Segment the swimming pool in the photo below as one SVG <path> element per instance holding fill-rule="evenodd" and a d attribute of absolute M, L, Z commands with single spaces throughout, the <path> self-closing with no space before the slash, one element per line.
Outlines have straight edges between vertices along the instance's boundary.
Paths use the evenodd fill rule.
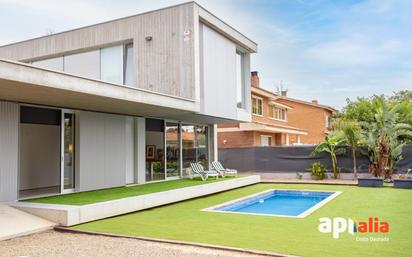
<path fill-rule="evenodd" d="M 228 202 L 215 206 L 204 209 L 204 211 L 209 211 L 233 213 L 276 216 L 291 217 L 301 218 L 305 217 L 331 200 L 342 192 L 319 191 L 303 190 L 286 190 L 272 189 L 267 191 L 266 191 L 243 198 Z"/>

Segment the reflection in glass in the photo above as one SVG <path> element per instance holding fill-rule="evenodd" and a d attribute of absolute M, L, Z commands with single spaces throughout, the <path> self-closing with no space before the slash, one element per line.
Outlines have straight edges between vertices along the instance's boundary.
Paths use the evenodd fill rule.
<path fill-rule="evenodd" d="M 236 51 L 236 95 L 237 107 L 240 108 L 244 108 L 244 102 L 245 89 L 244 68 L 244 54 L 238 51 Z"/>
<path fill-rule="evenodd" d="M 95 50 L 91 51 L 69 55 L 64 56 L 64 72 L 73 74 L 89 78 L 96 79 L 100 79 L 100 50 Z"/>
<path fill-rule="evenodd" d="M 117 84 L 123 84 L 123 45 L 117 45 L 119 46 L 114 46 L 101 49 L 101 80 L 104 81 Z"/>
<path fill-rule="evenodd" d="M 74 188 L 74 123 L 74 114 L 70 113 L 64 113 L 64 185 L 63 189 L 70 189 Z"/>
<path fill-rule="evenodd" d="M 135 86 L 135 75 L 134 62 L 133 57 L 134 59 L 133 52 L 133 43 L 125 45 L 125 55 L 124 66 L 125 64 L 124 71 L 124 84 L 127 85 L 131 86 Z"/>
<path fill-rule="evenodd" d="M 182 152 L 183 166 L 186 175 L 190 170 L 190 163 L 198 162 L 203 165 L 205 169 L 209 169 L 208 156 L 208 127 L 201 125 L 192 125 L 182 124 Z"/>
<path fill-rule="evenodd" d="M 184 175 L 189 174 L 190 168 L 190 163 L 196 162 L 196 148 L 194 132 L 194 127 L 193 125 L 189 125 L 183 124 L 182 127 L 182 159 L 183 163 Z"/>
<path fill-rule="evenodd" d="M 166 124 L 166 165 L 167 163 L 166 172 L 166 176 L 169 177 L 173 177 L 180 176 L 180 156 L 179 133 L 179 128 L 178 123 L 174 123 L 168 122 Z"/>
<path fill-rule="evenodd" d="M 196 154 L 197 158 L 197 162 L 201 164 L 206 168 L 208 168 L 208 128 L 207 126 L 203 126 L 197 125 L 196 127 L 195 125 L 196 141 L 196 147 L 197 151 Z"/>

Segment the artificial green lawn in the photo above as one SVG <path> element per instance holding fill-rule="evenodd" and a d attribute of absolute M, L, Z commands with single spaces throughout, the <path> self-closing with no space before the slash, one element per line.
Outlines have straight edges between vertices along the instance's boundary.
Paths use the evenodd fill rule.
<path fill-rule="evenodd" d="M 75 226 L 76 229 L 150 237 L 188 241 L 255 249 L 311 257 L 329 257 L 368 256 L 375 257 L 386 256 L 391 257 L 412 256 L 412 190 L 388 188 L 362 188 L 353 186 L 312 185 L 284 184 L 258 184 L 213 195 L 156 208 Z M 295 189 L 310 189 L 343 191 L 343 193 L 304 219 L 222 213 L 206 212 L 201 209 L 272 188 Z M 318 231 L 319 217 L 339 217 L 350 218 L 357 217 L 361 222 L 370 217 L 379 217 L 379 221 L 388 221 L 391 229 L 386 235 L 390 242 L 357 242 L 356 237 L 365 235 L 342 233 L 339 239 L 333 239 L 331 234 L 323 234 Z M 366 236 L 383 237 L 385 234 L 366 234 Z"/>
<path fill-rule="evenodd" d="M 200 178 L 197 177 L 192 179 L 183 179 L 159 182 L 133 186 L 128 186 L 106 189 L 61 195 L 24 200 L 22 201 L 54 204 L 77 205 L 83 205 L 106 201 L 135 196 L 158 192 L 180 188 L 184 187 L 193 186 L 226 180 L 232 178 L 220 178 L 216 180 L 215 178 L 210 178 L 204 182 Z"/>

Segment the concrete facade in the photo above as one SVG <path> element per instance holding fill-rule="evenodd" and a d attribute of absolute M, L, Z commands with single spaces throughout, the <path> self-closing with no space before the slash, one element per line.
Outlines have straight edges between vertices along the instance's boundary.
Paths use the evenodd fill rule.
<path fill-rule="evenodd" d="M 21 117 L 19 111 L 23 106 L 34 108 L 57 110 L 62 113 L 59 123 L 55 124 L 61 131 L 60 154 L 56 148 L 53 153 L 61 155 L 61 164 L 53 163 L 53 169 L 60 167 L 60 176 L 59 192 L 63 192 L 63 184 L 68 182 L 64 172 L 73 172 L 74 192 L 121 186 L 132 183 L 146 183 L 147 158 L 145 136 L 147 118 L 178 123 L 180 134 L 182 124 L 190 124 L 208 127 L 208 162 L 213 161 L 217 155 L 217 145 L 215 124 L 219 122 L 247 121 L 251 119 L 249 108 L 238 109 L 236 105 L 236 69 L 234 61 L 238 50 L 244 54 L 243 77 L 250 73 L 250 54 L 256 53 L 257 44 L 194 2 L 183 4 L 85 27 L 7 45 L 0 47 L 0 154 L 0 201 L 12 201 L 20 199 L 19 192 L 22 188 L 17 179 L 23 174 L 25 180 L 30 180 L 30 162 L 24 173 L 20 173 L 19 162 L 20 149 L 19 140 L 23 139 L 31 152 L 41 148 L 41 142 L 34 144 L 22 137 L 19 129 Z M 107 67 L 103 69 L 104 55 L 115 48 L 123 51 L 121 70 L 122 83 L 103 80 L 103 74 Z M 213 75 L 210 62 L 230 59 L 219 67 L 229 72 L 219 81 L 210 80 Z M 125 81 L 127 71 L 126 62 L 130 44 L 132 48 L 131 74 L 136 79 L 128 85 Z M 66 132 L 64 112 L 73 114 L 73 132 Z M 216 98 L 216 87 L 228 93 L 224 99 Z M 250 88 L 245 85 L 245 95 L 250 95 Z M 24 189 L 35 191 L 39 188 L 33 186 Z M 214 51 L 209 46 L 213 44 L 220 51 Z M 73 140 L 68 144 L 63 143 L 71 136 Z M 250 106 L 249 97 L 245 101 L 245 107 Z M 213 61 L 204 57 L 214 55 Z M 156 154 L 165 156 L 165 150 Z M 182 142 L 179 138 L 178 145 L 182 149 Z M 82 64 L 87 65 L 85 69 L 80 68 Z M 34 117 L 41 120 L 46 117 Z"/>
<path fill-rule="evenodd" d="M 18 117 L 19 111 L 18 105 L 14 103 L 0 102 L 0 201 L 8 201 L 17 199 L 18 193 L 18 161 L 19 157 L 18 142 L 19 121 Z"/>

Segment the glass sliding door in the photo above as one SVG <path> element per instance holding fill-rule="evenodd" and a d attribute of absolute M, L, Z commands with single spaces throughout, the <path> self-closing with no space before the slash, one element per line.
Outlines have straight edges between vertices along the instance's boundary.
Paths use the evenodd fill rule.
<path fill-rule="evenodd" d="M 182 124 L 182 154 L 183 166 L 186 176 L 190 170 L 190 163 L 200 163 L 205 169 L 209 169 L 209 149 L 208 130 L 208 126 L 200 125 L 194 125 Z"/>
<path fill-rule="evenodd" d="M 62 164 L 61 189 L 62 193 L 73 192 L 75 187 L 75 178 L 74 147 L 74 140 L 75 142 L 74 133 L 74 113 L 69 111 L 63 111 L 62 114 L 62 152 L 61 150 L 62 156 Z"/>
<path fill-rule="evenodd" d="M 61 110 L 36 106 L 20 105 L 19 130 L 19 164 L 18 180 L 19 198 L 34 197 L 49 194 L 57 194 L 63 191 L 63 187 L 64 168 L 63 159 L 64 159 L 62 142 L 63 138 L 63 116 Z M 72 161 L 66 158 L 66 163 L 68 167 L 72 167 Z M 3 145 L 0 142 L 0 149 Z"/>
<path fill-rule="evenodd" d="M 165 127 L 166 135 L 166 178 L 175 177 L 180 177 L 180 147 L 179 128 L 179 124 L 174 122 L 166 122 L 166 129 Z"/>
<path fill-rule="evenodd" d="M 196 152 L 195 131 L 195 127 L 194 125 L 182 124 L 181 134 L 182 140 L 182 158 L 184 175 L 188 175 L 190 171 L 190 163 L 192 163 L 197 162 L 196 157 Z"/>
<path fill-rule="evenodd" d="M 146 119 L 146 182 L 164 180 L 165 178 L 164 138 L 164 121 L 156 119 Z"/>
<path fill-rule="evenodd" d="M 209 157 L 208 146 L 209 142 L 208 137 L 208 126 L 198 125 L 196 125 L 195 128 L 196 151 L 196 155 L 197 161 L 201 164 L 207 169 L 209 168 Z"/>

